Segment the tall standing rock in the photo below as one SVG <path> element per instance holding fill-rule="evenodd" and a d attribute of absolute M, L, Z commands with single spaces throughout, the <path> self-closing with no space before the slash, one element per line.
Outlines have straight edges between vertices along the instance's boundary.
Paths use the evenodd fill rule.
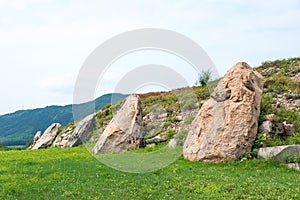
<path fill-rule="evenodd" d="M 62 126 L 58 123 L 54 123 L 45 130 L 43 134 L 36 142 L 31 148 L 31 149 L 35 149 L 44 148 L 51 146 L 56 137 L 58 133 L 59 129 Z"/>
<path fill-rule="evenodd" d="M 118 153 L 138 147 L 141 145 L 143 137 L 142 126 L 142 109 L 140 97 L 136 95 L 132 95 L 127 97 L 123 105 L 110 122 L 104 131 L 100 136 L 93 150 L 93 154 L 102 153 L 108 153 L 113 152 Z"/>
<path fill-rule="evenodd" d="M 190 160 L 200 160 L 206 162 L 219 162 L 233 160 L 238 158 L 246 151 L 250 150 L 256 137 L 258 125 L 258 119 L 260 112 L 260 104 L 262 95 L 263 83 L 263 77 L 257 72 L 252 69 L 247 63 L 239 62 L 230 69 L 220 81 L 208 101 L 204 103 L 192 124 L 192 127 L 183 146 L 183 153 L 184 157 Z"/>

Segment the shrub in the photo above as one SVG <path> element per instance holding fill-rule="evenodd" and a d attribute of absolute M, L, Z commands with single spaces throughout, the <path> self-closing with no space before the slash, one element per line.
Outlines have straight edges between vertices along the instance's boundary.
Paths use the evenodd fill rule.
<path fill-rule="evenodd" d="M 179 132 L 176 136 L 177 142 L 178 145 L 182 146 L 184 142 L 189 131 L 185 129 L 180 131 Z"/>
<path fill-rule="evenodd" d="M 189 116 L 185 118 L 187 119 L 184 120 L 184 124 L 191 124 L 191 123 L 194 119 L 194 117 L 193 116 Z"/>
<path fill-rule="evenodd" d="M 198 80 L 196 81 L 196 85 L 198 85 L 198 84 L 203 87 L 204 86 L 206 86 L 210 80 L 211 78 L 212 73 L 211 72 L 210 70 L 205 70 L 207 71 L 202 70 L 200 74 L 198 76 Z"/>
<path fill-rule="evenodd" d="M 168 140 L 172 139 L 176 132 L 174 129 L 168 129 L 166 135 L 166 139 Z"/>

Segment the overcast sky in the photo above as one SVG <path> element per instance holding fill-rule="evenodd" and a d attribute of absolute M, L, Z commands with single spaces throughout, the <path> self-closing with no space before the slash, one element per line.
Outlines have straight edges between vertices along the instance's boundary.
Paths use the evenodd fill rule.
<path fill-rule="evenodd" d="M 72 0 L 0 0 L 0 89 L 1 95 L 0 114 L 10 113 L 23 108 L 28 109 L 53 105 L 72 104 L 74 81 L 84 61 L 93 50 L 103 42 L 112 37 L 123 32 L 140 28 L 161 28 L 175 31 L 184 34 L 199 44 L 212 59 L 221 75 L 238 61 L 246 61 L 252 66 L 258 66 L 262 61 L 300 56 L 300 0 L 274 0 L 270 1 L 248 0 L 158 0 L 146 0 L 140 1 L 126 0 L 109 0 L 105 1 L 97 0 L 82 1 Z M 136 55 L 134 58 L 121 60 L 122 65 L 148 64 L 153 58 L 159 63 L 161 55 L 149 54 L 142 64 L 143 56 Z M 112 75 L 119 69 L 116 63 L 115 70 L 105 76 L 108 81 L 120 78 Z M 96 95 L 103 93 L 110 92 L 108 88 L 103 87 Z M 173 64 L 177 59 L 169 60 L 168 66 Z M 185 66 L 179 59 L 176 66 Z M 130 63 L 139 56 L 137 63 Z M 193 73 L 190 79 L 196 76 Z M 191 83 L 196 81 L 191 79 Z"/>

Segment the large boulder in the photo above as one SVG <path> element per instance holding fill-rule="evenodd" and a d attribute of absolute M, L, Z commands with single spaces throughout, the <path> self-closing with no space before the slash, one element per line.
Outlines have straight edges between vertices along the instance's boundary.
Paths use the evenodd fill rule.
<path fill-rule="evenodd" d="M 44 133 L 43 134 L 30 149 L 36 149 L 45 148 L 51 146 L 57 135 L 61 126 L 59 123 L 55 123 L 51 125 L 44 131 Z"/>
<path fill-rule="evenodd" d="M 66 147 L 74 147 L 79 145 L 88 140 L 93 132 L 96 128 L 96 113 L 89 115 L 77 123 L 76 122 L 74 131 L 70 126 L 68 130 L 67 128 L 64 133 L 57 137 L 53 145 L 54 146 L 65 148 Z"/>
<path fill-rule="evenodd" d="M 285 146 L 280 146 L 266 147 L 258 149 L 258 157 L 264 158 L 267 159 L 272 159 L 280 161 L 286 161 L 293 158 L 295 156 L 299 156 L 300 152 L 300 145 L 287 145 Z"/>
<path fill-rule="evenodd" d="M 142 143 L 143 136 L 142 125 L 142 109 L 140 97 L 136 95 L 132 95 L 127 97 L 124 103 L 121 108 L 117 112 L 106 128 L 102 134 L 100 134 L 99 138 L 93 150 L 93 154 L 102 153 L 108 153 L 113 152 L 118 153 L 135 148 L 139 147 Z"/>
<path fill-rule="evenodd" d="M 192 124 L 192 126 L 183 147 L 183 153 L 184 157 L 190 160 L 200 160 L 206 162 L 219 162 L 233 160 L 237 159 L 245 152 L 251 149 L 252 146 L 257 134 L 258 124 L 258 119 L 260 112 L 260 104 L 262 95 L 263 83 L 263 77 L 257 72 L 252 69 L 247 63 L 239 62 L 230 69 L 220 81 L 212 94 L 210 99 L 204 103 Z"/>

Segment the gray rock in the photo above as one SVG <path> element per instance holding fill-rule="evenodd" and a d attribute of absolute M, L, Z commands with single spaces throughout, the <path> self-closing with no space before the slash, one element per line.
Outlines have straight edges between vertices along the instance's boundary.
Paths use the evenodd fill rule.
<path fill-rule="evenodd" d="M 298 154 L 299 156 L 300 152 L 300 145 L 288 145 L 286 146 L 282 146 L 266 147 L 258 149 L 258 157 L 264 158 L 267 159 L 272 159 L 280 161 L 285 161 L 293 157 Z"/>
<path fill-rule="evenodd" d="M 273 123 L 270 121 L 264 121 L 259 127 L 259 131 L 260 133 L 263 132 L 271 133 L 273 129 Z"/>
<path fill-rule="evenodd" d="M 157 116 L 158 119 L 163 119 L 167 118 L 167 113 L 163 113 Z"/>
<path fill-rule="evenodd" d="M 143 138 L 142 123 L 142 109 L 140 97 L 136 95 L 132 95 L 127 97 L 122 107 L 117 112 L 104 131 L 100 136 L 93 150 L 93 154 L 102 153 L 108 153 L 113 152 L 118 153 L 135 148 L 140 147 L 142 143 Z"/>
<path fill-rule="evenodd" d="M 260 105 L 263 87 L 263 78 L 259 73 L 255 71 L 246 63 L 241 62 L 238 63 L 229 70 L 221 80 L 208 101 L 204 103 L 192 124 L 191 129 L 185 141 L 183 148 L 183 153 L 184 157 L 190 160 L 200 160 L 206 162 L 219 162 L 237 159 L 245 152 L 250 150 L 252 147 L 257 134 L 258 124 L 258 119 L 260 112 Z"/>
<path fill-rule="evenodd" d="M 179 122 L 183 120 L 183 116 L 179 116 L 181 115 L 177 116 L 177 121 L 179 121 Z"/>
<path fill-rule="evenodd" d="M 162 137 L 159 135 L 156 136 L 151 138 L 150 138 L 145 141 L 146 144 L 151 144 L 155 143 L 155 144 L 167 141 L 167 139 L 163 137 Z"/>
<path fill-rule="evenodd" d="M 289 163 L 287 164 L 286 164 L 288 168 L 293 168 L 297 170 L 300 170 L 300 163 Z"/>
<path fill-rule="evenodd" d="M 40 138 L 41 136 L 41 131 L 39 131 L 35 134 L 32 144 L 26 149 L 32 149 L 33 147 Z"/>
<path fill-rule="evenodd" d="M 93 132 L 96 128 L 96 113 L 95 113 L 86 117 L 82 120 L 77 123 L 74 131 L 69 138 L 67 144 L 68 147 L 74 147 L 79 145 L 88 140 Z"/>
<path fill-rule="evenodd" d="M 290 136 L 294 134 L 295 134 L 296 128 L 294 124 L 288 124 L 285 122 L 283 122 L 284 129 L 285 133 L 285 135 Z"/>
<path fill-rule="evenodd" d="M 168 142 L 168 147 L 173 148 L 175 148 L 177 144 L 177 139 L 173 138 Z"/>
<path fill-rule="evenodd" d="M 280 135 L 284 135 L 285 133 L 284 124 L 282 123 L 275 123 L 274 130 L 275 128 L 275 133 L 276 133 Z"/>
<path fill-rule="evenodd" d="M 68 129 L 64 130 L 63 134 L 59 135 L 55 140 L 51 146 L 64 148 L 69 147 L 74 147 L 79 145 L 87 141 L 91 136 L 93 132 L 96 128 L 96 113 L 89 115 L 75 124 L 75 129 L 70 127 Z"/>
<path fill-rule="evenodd" d="M 58 133 L 59 129 L 62 126 L 58 123 L 55 123 L 53 124 L 47 128 L 43 134 L 33 147 L 30 149 L 34 149 L 45 148 L 51 146 L 56 137 Z"/>

